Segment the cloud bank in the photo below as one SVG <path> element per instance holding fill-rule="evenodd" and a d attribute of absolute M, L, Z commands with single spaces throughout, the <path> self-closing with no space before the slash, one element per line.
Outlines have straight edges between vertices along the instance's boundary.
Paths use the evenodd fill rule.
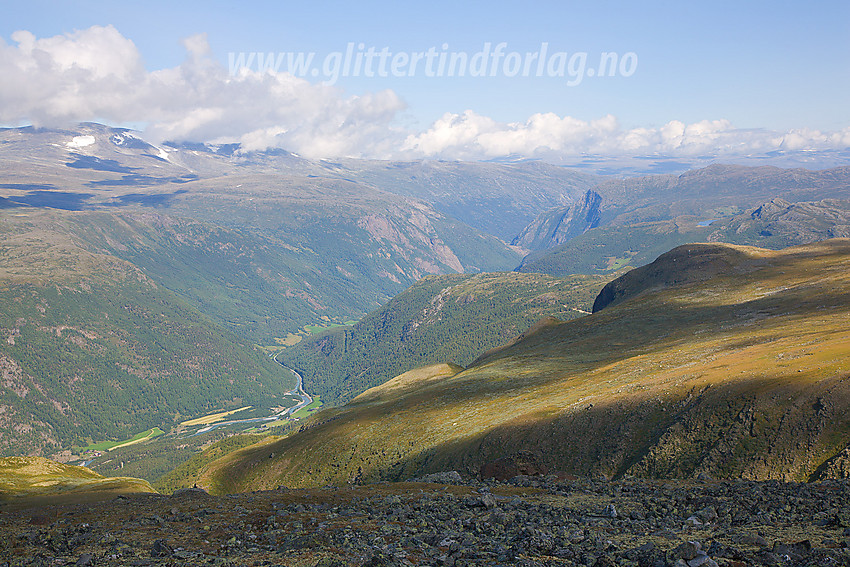
<path fill-rule="evenodd" d="M 673 120 L 660 127 L 624 129 L 611 114 L 591 121 L 548 113 L 535 114 L 523 122 L 502 123 L 469 110 L 461 114 L 447 113 L 424 131 L 412 132 L 399 126 L 401 112 L 406 108 L 404 101 L 390 89 L 359 96 L 346 96 L 342 90 L 282 73 L 242 70 L 234 76 L 212 56 L 204 34 L 184 39 L 186 58 L 178 67 L 148 71 L 136 45 L 112 26 L 96 26 L 73 33 L 41 39 L 24 30 L 11 35 L 12 45 L 0 39 L 0 123 L 56 126 L 91 120 L 121 124 L 144 123 L 148 139 L 223 143 L 240 142 L 247 151 L 278 147 L 309 157 L 428 158 L 476 160 L 512 157 L 541 158 L 557 162 L 584 155 L 692 157 L 697 156 L 732 157 L 781 151 L 842 150 L 850 147 L 850 127 L 840 131 L 795 130 L 786 132 L 738 129 L 725 120 L 709 120 L 688 124 Z"/>
<path fill-rule="evenodd" d="M 765 130 L 736 129 L 728 120 L 706 120 L 690 124 L 675 120 L 657 128 L 622 129 L 612 114 L 590 122 L 550 113 L 535 114 L 523 123 L 500 123 L 470 111 L 460 114 L 447 113 L 425 132 L 408 135 L 402 149 L 421 155 L 465 159 L 495 158 L 505 156 L 523 156 L 552 158 L 587 155 L 608 156 L 632 155 L 678 157 L 716 156 L 742 156 L 780 151 L 843 149 L 850 147 L 850 128 L 826 134 L 816 130 L 794 130 L 782 133 Z"/>

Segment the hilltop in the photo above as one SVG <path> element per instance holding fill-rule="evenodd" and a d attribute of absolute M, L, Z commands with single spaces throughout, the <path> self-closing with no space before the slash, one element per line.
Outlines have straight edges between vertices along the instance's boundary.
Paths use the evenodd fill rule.
<path fill-rule="evenodd" d="M 39 504 L 77 498 L 90 500 L 112 498 L 119 494 L 131 493 L 135 494 L 156 492 L 146 481 L 125 477 L 104 477 L 84 467 L 61 464 L 41 457 L 9 457 L 0 459 L 0 502 Z"/>
<path fill-rule="evenodd" d="M 779 251 L 717 244 L 674 249 L 644 271 L 646 278 L 626 275 L 609 285 L 621 288 L 620 300 L 585 318 L 544 325 L 504 348 L 493 351 L 452 377 L 435 377 L 420 387 L 372 393 L 343 407 L 319 413 L 296 434 L 259 447 L 242 449 L 211 464 L 201 480 L 219 491 L 238 491 L 277 486 L 315 486 L 399 479 L 451 469 L 477 476 L 483 465 L 526 449 L 537 453 L 544 467 L 570 474 L 684 479 L 701 474 L 724 478 L 808 480 L 841 474 L 844 450 L 850 440 L 846 360 L 850 351 L 847 323 L 850 306 L 850 240 L 833 240 Z M 700 270 L 707 265 L 716 266 L 709 278 Z"/>

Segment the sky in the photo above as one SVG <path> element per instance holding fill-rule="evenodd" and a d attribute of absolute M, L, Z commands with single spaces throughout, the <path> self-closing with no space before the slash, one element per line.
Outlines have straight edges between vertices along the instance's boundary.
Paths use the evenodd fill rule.
<path fill-rule="evenodd" d="M 311 157 L 478 159 L 537 158 L 563 163 L 580 156 L 734 157 L 786 152 L 830 153 L 839 160 L 850 157 L 850 3 L 841 0 L 803 3 L 783 1 L 499 2 L 358 3 L 282 2 L 36 1 L 4 3 L 0 28 L 0 125 L 60 126 L 88 120 L 140 128 L 147 139 L 241 143 L 247 150 L 281 147 Z M 313 57 L 308 68 L 289 67 L 299 57 Z"/>

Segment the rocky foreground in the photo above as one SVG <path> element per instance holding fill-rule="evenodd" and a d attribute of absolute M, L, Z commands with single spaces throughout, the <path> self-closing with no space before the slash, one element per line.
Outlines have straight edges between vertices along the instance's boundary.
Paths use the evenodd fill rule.
<path fill-rule="evenodd" d="M 850 483 L 834 481 L 813 484 L 702 481 L 680 482 L 562 480 L 556 477 L 517 477 L 504 484 L 496 481 L 462 483 L 456 473 L 444 473 L 417 482 L 308 490 L 278 490 L 217 497 L 198 489 L 181 490 L 170 496 L 146 494 L 113 497 L 95 502 L 35 505 L 24 501 L 0 505 L 0 566 L 110 565 L 393 566 L 420 565 L 554 565 L 683 567 L 808 565 L 815 566 L 850 565 Z"/>

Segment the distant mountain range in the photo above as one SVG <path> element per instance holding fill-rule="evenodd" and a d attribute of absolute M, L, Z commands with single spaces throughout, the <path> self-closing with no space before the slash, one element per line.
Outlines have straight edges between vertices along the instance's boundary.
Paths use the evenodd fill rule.
<path fill-rule="evenodd" d="M 691 242 L 721 242 L 759 246 L 775 249 L 832 238 L 850 237 L 850 200 L 826 199 L 821 201 L 792 203 L 778 197 L 739 214 L 703 220 L 691 215 L 662 220 L 608 225 L 590 230 L 561 245 L 529 254 L 523 260 L 517 271 L 533 273 L 539 272 L 557 276 L 578 273 L 608 273 L 629 266 L 635 267 L 649 262 L 672 247 Z M 837 186 L 836 193 L 843 194 L 843 190 Z"/>
<path fill-rule="evenodd" d="M 320 202 L 328 205 L 335 197 L 343 201 L 333 204 L 332 210 L 383 208 L 380 199 L 396 206 L 429 203 L 433 208 L 476 229 L 509 241 L 542 211 L 569 203 L 604 178 L 540 162 L 508 164 L 428 161 L 412 162 L 352 160 L 308 160 L 282 150 L 241 153 L 236 145 L 169 144 L 153 147 L 132 131 L 88 123 L 71 130 L 48 130 L 25 128 L 0 130 L 0 155 L 5 165 L 0 187 L 6 198 L 0 205 L 29 204 L 81 209 L 87 207 L 141 205 L 171 207 L 217 222 L 257 224 L 269 212 L 263 205 L 272 196 L 284 199 L 278 204 L 288 206 Z M 207 200 L 210 192 L 222 197 L 219 205 L 246 197 L 259 202 L 241 204 L 249 209 L 232 218 Z"/>
<path fill-rule="evenodd" d="M 90 247 L 137 263 L 154 279 L 186 298 L 220 323 L 253 340 L 267 342 L 321 321 L 346 321 L 376 307 L 424 275 L 514 268 L 521 256 L 494 236 L 485 234 L 438 211 L 427 202 L 397 195 L 342 176 L 336 165 L 307 161 L 282 151 L 242 156 L 229 147 L 191 145 L 154 147 L 124 130 L 89 124 L 72 131 L 13 129 L 0 131 L 0 155 L 5 165 L 0 187 L 0 206 L 15 214 L 39 206 L 79 212 L 69 228 Z M 544 202 L 551 206 L 560 196 Z M 128 212 L 120 218 L 108 216 Z"/>
<path fill-rule="evenodd" d="M 756 244 L 771 247 L 811 242 L 818 238 L 813 235 L 805 236 L 797 230 L 791 230 L 781 245 L 779 239 L 757 239 L 702 229 L 710 225 L 717 226 L 775 199 L 790 205 L 796 202 L 830 200 L 850 200 L 850 167 L 819 171 L 785 170 L 773 167 L 712 166 L 678 175 L 663 175 L 604 181 L 592 189 L 593 199 L 588 201 L 589 194 L 569 207 L 554 208 L 543 213 L 512 242 L 532 252 L 522 262 L 521 271 L 543 271 L 550 274 L 589 273 L 618 269 L 629 263 L 633 267 L 649 261 L 675 245 L 708 239 L 733 243 Z M 828 226 L 828 217 L 816 223 L 821 227 Z M 800 230 L 808 232 L 801 218 Z M 841 203 L 834 203 L 841 210 Z"/>
<path fill-rule="evenodd" d="M 14 128 L 0 130 L 0 267 L 0 454 L 44 454 L 75 444 L 112 439 L 215 410 L 280 402 L 293 384 L 290 376 L 259 349 L 301 342 L 279 356 L 303 371 L 305 384 L 332 404 L 343 403 L 419 365 L 446 362 L 464 365 L 525 333 L 540 318 L 568 319 L 589 310 L 598 291 L 625 268 L 644 264 L 679 244 L 701 240 L 778 247 L 847 235 L 850 168 L 815 171 L 716 165 L 683 174 L 614 179 L 538 162 L 492 163 L 309 160 L 282 150 L 244 153 L 238 146 L 172 143 L 150 144 L 133 131 L 88 123 L 65 130 Z M 319 329 L 347 326 L 312 337 Z M 505 375 L 525 372 L 519 365 Z"/>

